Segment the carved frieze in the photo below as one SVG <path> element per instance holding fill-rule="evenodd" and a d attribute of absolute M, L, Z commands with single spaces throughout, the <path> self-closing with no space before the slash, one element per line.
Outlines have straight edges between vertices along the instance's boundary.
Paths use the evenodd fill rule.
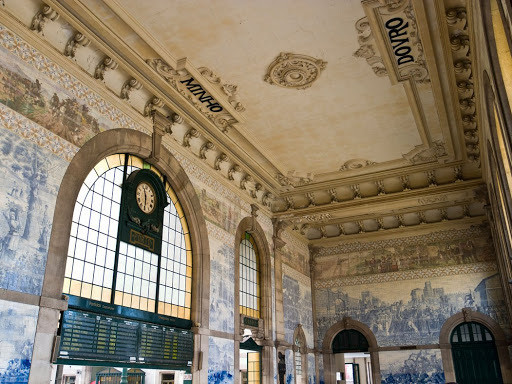
<path fill-rule="evenodd" d="M 425 83 L 430 81 L 426 62 L 413 7 L 411 0 L 384 1 L 376 0 L 363 3 L 365 7 L 369 8 L 372 17 L 365 17 L 357 21 L 355 27 L 358 33 L 358 41 L 361 47 L 354 53 L 355 57 L 365 58 L 377 76 L 392 75 L 392 80 L 400 82 L 411 79 L 419 83 Z M 382 38 L 384 46 L 377 44 L 373 33 L 378 33 Z"/>
<path fill-rule="evenodd" d="M 458 98 L 460 109 L 460 114 L 464 131 L 464 137 L 467 157 L 470 161 L 477 162 L 480 160 L 479 136 L 478 131 L 475 101 L 473 70 L 472 64 L 470 35 L 468 27 L 467 14 L 466 9 L 462 7 L 446 9 L 446 20 L 449 32 L 449 39 L 452 55 L 454 71 L 458 93 Z"/>
<path fill-rule="evenodd" d="M 311 87 L 312 83 L 317 79 L 322 71 L 326 68 L 327 62 L 309 56 L 291 53 L 282 52 L 278 56 L 268 67 L 264 80 L 269 83 L 287 88 L 304 89 Z"/>

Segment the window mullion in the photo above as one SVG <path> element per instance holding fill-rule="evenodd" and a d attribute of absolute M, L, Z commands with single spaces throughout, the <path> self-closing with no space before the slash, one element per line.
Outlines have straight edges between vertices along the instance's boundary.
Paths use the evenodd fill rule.
<path fill-rule="evenodd" d="M 113 273 L 112 286 L 111 298 L 110 303 L 114 303 L 115 295 L 116 291 L 117 277 L 118 265 L 119 257 L 120 239 L 121 223 L 122 205 L 120 208 L 119 216 L 118 220 L 119 220 L 117 237 L 116 241 L 116 245 L 114 265 Z M 127 176 L 127 171 L 129 155 L 125 153 L 125 159 L 123 169 L 123 182 L 121 188 L 122 188 L 126 180 Z M 123 188 L 121 191 L 121 203 L 122 201 Z"/>

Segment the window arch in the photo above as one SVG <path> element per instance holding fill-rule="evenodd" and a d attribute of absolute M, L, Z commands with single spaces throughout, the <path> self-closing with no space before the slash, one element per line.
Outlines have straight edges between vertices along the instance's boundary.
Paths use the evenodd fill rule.
<path fill-rule="evenodd" d="M 190 320 L 191 315 L 192 259 L 191 239 L 183 210 L 177 197 L 167 180 L 157 168 L 138 157 L 126 154 L 115 154 L 106 157 L 96 164 L 87 176 L 79 192 L 73 213 L 63 288 L 64 293 L 72 295 Z M 122 200 L 137 202 L 137 193 L 128 194 L 128 190 L 122 187 L 130 176 L 141 170 L 149 171 L 156 183 L 156 187 L 161 186 L 166 202 L 162 205 L 163 213 L 163 220 L 161 228 L 155 223 L 155 233 L 159 234 L 154 247 L 143 246 L 136 242 L 127 242 L 119 236 L 122 232 Z M 146 194 L 147 213 L 151 213 L 155 210 Z M 150 194 L 153 187 L 147 187 Z M 144 235 L 146 239 L 152 239 Z"/>
<path fill-rule="evenodd" d="M 260 290 L 260 273 L 258 249 L 253 237 L 249 232 L 245 231 L 242 236 L 239 247 L 239 277 L 240 287 L 239 306 L 241 314 L 254 318 L 260 318 L 260 305 L 261 301 Z"/>
<path fill-rule="evenodd" d="M 304 332 L 302 327 L 299 323 L 294 332 L 293 346 L 294 362 L 295 380 L 296 384 L 300 384 L 306 382 L 307 374 L 308 371 L 307 366 L 307 344 Z"/>

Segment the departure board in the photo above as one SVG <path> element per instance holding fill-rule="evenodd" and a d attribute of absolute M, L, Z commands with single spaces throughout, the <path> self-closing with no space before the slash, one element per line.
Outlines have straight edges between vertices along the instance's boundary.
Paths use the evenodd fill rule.
<path fill-rule="evenodd" d="M 89 360 L 110 362 L 129 363 L 141 365 L 184 367 L 191 366 L 193 354 L 193 335 L 191 331 L 187 330 L 105 315 L 75 310 L 68 310 L 63 313 L 60 347 L 58 357 L 61 362 L 65 359 L 74 360 Z"/>

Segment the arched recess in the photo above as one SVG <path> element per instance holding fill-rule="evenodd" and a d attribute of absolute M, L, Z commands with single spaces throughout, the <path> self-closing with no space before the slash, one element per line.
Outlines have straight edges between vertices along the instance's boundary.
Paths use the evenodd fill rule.
<path fill-rule="evenodd" d="M 447 319 L 443 325 L 440 332 L 439 342 L 441 351 L 444 374 L 446 382 L 455 382 L 455 375 L 451 350 L 450 336 L 453 330 L 460 324 L 466 322 L 476 322 L 481 324 L 488 328 L 494 336 L 504 383 L 508 383 L 512 382 L 512 368 L 508 349 L 508 345 L 505 334 L 499 324 L 493 319 L 486 315 L 468 308 L 464 308 L 463 310 Z"/>
<path fill-rule="evenodd" d="M 114 153 L 129 153 L 148 160 L 151 154 L 152 142 L 151 137 L 138 131 L 126 129 L 114 129 L 100 133 L 86 143 L 77 153 L 71 162 L 63 178 L 58 194 L 49 246 L 48 257 L 42 291 L 42 295 L 51 298 L 61 298 L 73 210 L 81 185 L 92 168 L 103 158 Z M 159 159 L 152 163 L 166 175 L 181 203 L 190 229 L 193 253 L 192 309 L 191 320 L 202 327 L 208 327 L 209 311 L 209 246 L 206 225 L 198 197 L 189 179 L 184 170 L 168 150 L 162 147 Z"/>
<path fill-rule="evenodd" d="M 61 183 L 56 202 L 42 291 L 41 307 L 36 332 L 30 382 L 39 382 L 40 377 L 49 377 L 51 370 L 50 362 L 51 347 L 58 325 L 59 311 L 51 308 L 51 303 L 61 299 L 73 212 L 79 191 L 87 175 L 100 160 L 109 155 L 117 153 L 129 153 L 144 159 L 156 166 L 168 179 L 180 201 L 189 226 L 193 255 L 192 307 L 191 316 L 194 331 L 200 328 L 209 328 L 209 307 L 210 255 L 206 224 L 198 197 L 185 171 L 169 151 L 162 147 L 157 160 L 150 160 L 152 145 L 152 137 L 138 131 L 120 128 L 103 132 L 90 139 L 76 154 L 70 163 Z M 202 379 L 200 353 L 207 358 L 208 350 L 208 340 L 198 331 L 194 338 L 194 355 L 193 378 L 194 384 L 207 379 Z"/>
<path fill-rule="evenodd" d="M 262 383 L 266 384 L 272 382 L 273 372 L 273 368 L 272 347 L 268 345 L 264 342 L 271 339 L 272 309 L 272 293 L 270 249 L 263 230 L 257 221 L 256 216 L 250 216 L 242 219 L 239 224 L 235 236 L 234 256 L 235 260 L 234 276 L 235 274 L 234 289 L 234 321 L 235 337 L 242 341 L 242 334 L 245 328 L 251 329 L 253 335 L 252 337 L 255 342 L 262 347 L 261 365 L 262 369 Z M 245 232 L 250 233 L 255 243 L 258 254 L 260 281 L 260 326 L 256 327 L 242 324 L 239 305 L 240 301 L 240 241 Z M 235 358 L 235 381 L 239 371 L 239 361 Z M 239 344 L 235 342 L 235 356 L 239 356 Z"/>
<path fill-rule="evenodd" d="M 381 383 L 380 367 L 377 341 L 373 333 L 367 325 L 349 317 L 345 317 L 333 325 L 327 330 L 323 340 L 322 348 L 324 367 L 324 376 L 326 384 L 335 384 L 336 380 L 334 366 L 334 357 L 332 347 L 333 340 L 338 333 L 344 330 L 350 330 L 350 329 L 358 331 L 368 340 L 371 364 L 372 374 L 374 383 Z"/>
<path fill-rule="evenodd" d="M 301 324 L 298 324 L 294 331 L 293 342 L 294 364 L 294 376 L 296 379 L 296 384 L 304 383 L 308 383 L 308 361 L 307 356 L 308 352 L 307 343 L 304 331 Z M 300 375 L 301 380 L 297 380 Z M 300 368 L 300 374 L 297 372 Z"/>

